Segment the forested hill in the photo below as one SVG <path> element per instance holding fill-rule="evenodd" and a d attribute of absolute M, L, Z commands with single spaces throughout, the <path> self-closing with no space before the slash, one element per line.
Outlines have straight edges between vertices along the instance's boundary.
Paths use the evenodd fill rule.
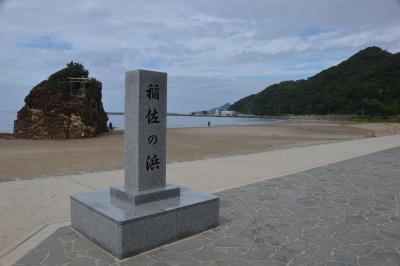
<path fill-rule="evenodd" d="M 370 47 L 359 52 L 338 65 L 327 69 L 306 80 L 286 81 L 272 85 L 260 92 L 241 99 L 233 104 L 229 109 L 240 112 L 261 115 L 288 114 L 354 114 L 377 115 L 387 115 L 400 114 L 400 53 L 393 54 L 376 47 Z"/>

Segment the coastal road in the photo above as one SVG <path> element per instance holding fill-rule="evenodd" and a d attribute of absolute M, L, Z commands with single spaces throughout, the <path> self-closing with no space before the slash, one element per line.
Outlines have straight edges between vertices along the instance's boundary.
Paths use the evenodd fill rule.
<path fill-rule="evenodd" d="M 206 159 L 193 161 L 172 163 L 167 165 L 167 176 L 168 182 L 197 189 L 206 192 L 216 192 L 294 173 L 327 165 L 400 146 L 400 135 L 393 135 L 384 137 L 363 139 L 287 149 L 227 157 Z M 123 170 L 53 177 L 30 180 L 21 180 L 0 183 L 0 265 L 8 265 L 14 262 L 61 226 L 68 225 L 70 217 L 69 195 L 79 192 L 90 191 L 103 188 L 108 189 L 110 185 L 123 183 Z"/>

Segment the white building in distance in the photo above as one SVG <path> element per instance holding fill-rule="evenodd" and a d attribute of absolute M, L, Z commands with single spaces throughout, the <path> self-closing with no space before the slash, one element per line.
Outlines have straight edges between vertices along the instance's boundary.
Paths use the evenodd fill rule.
<path fill-rule="evenodd" d="M 219 114 L 221 116 L 226 116 L 233 117 L 237 116 L 237 112 L 235 111 L 220 111 Z"/>

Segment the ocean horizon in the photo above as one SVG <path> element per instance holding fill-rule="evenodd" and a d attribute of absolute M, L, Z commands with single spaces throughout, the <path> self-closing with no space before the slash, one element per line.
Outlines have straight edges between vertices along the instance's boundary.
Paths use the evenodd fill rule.
<path fill-rule="evenodd" d="M 167 128 L 201 127 L 206 127 L 209 121 L 212 126 L 245 125 L 254 125 L 277 124 L 282 124 L 287 123 L 287 120 L 281 119 L 259 118 L 228 117 L 213 117 L 168 115 L 167 118 Z M 0 111 L 0 133 L 12 133 L 13 131 L 14 120 L 15 120 L 17 116 L 17 112 L 9 111 Z M 124 128 L 124 114 L 108 114 L 109 120 L 117 130 Z"/>

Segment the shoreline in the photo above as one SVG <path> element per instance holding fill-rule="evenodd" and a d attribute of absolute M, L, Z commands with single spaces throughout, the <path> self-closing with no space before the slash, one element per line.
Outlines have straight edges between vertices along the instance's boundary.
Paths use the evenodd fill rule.
<path fill-rule="evenodd" d="M 188 117 L 205 119 L 206 118 L 213 119 L 217 118 L 226 119 L 240 119 L 249 120 L 254 119 L 269 120 L 270 122 L 255 124 L 251 123 L 247 124 L 212 124 L 212 127 L 221 126 L 253 126 L 275 124 L 277 120 L 279 124 L 283 123 L 302 122 L 325 123 L 349 123 L 362 124 L 366 123 L 393 124 L 400 124 L 400 116 L 392 116 L 384 118 L 380 116 L 345 115 L 287 115 L 265 116 L 221 116 L 199 115 L 181 114 L 169 113 L 168 116 L 173 117 Z M 11 124 L 5 123 L 5 128 L 8 128 L 9 130 L 4 131 L 4 125 L 0 119 L 0 139 L 10 139 L 14 138 Z M 188 124 L 183 126 L 171 124 L 169 128 L 196 128 L 207 127 L 206 119 L 201 123 L 193 125 Z M 123 113 L 117 112 L 108 112 L 108 115 L 116 117 L 124 117 Z M 10 114 L 15 113 L 10 111 L 1 111 L 0 115 L 3 113 Z M 116 123 L 117 128 L 123 129 L 122 127 L 118 127 L 118 123 Z M 110 120 L 108 121 L 115 122 Z"/>
<path fill-rule="evenodd" d="M 263 117 L 256 117 L 259 118 L 263 118 L 273 120 L 278 120 L 283 123 L 259 124 L 225 124 L 217 125 L 213 124 L 209 127 L 256 127 L 260 126 L 260 127 L 272 125 L 284 125 L 294 123 L 305 123 L 303 122 L 312 123 L 331 123 L 352 124 L 356 125 L 367 124 L 399 124 L 400 127 L 400 122 L 366 122 L 362 121 L 362 122 L 347 120 L 333 120 L 305 119 L 304 117 L 298 118 L 294 117 L 288 118 L 281 117 L 277 118 Z M 199 125 L 195 126 L 184 126 L 168 127 L 167 130 L 178 129 L 189 129 L 208 128 L 208 125 Z M 26 138 L 18 138 L 13 135 L 13 133 L 0 132 L 0 139 L 20 139 L 22 140 Z M 124 128 L 115 127 L 112 132 L 108 132 L 102 133 L 96 136 L 99 137 L 112 133 L 124 133 Z M 63 141 L 74 140 L 72 139 L 27 139 L 30 140 L 52 140 Z M 255 118 L 253 117 L 221 117 L 224 118 Z M 85 139 L 91 139 L 89 138 L 82 138 Z M 177 116 L 183 116 L 182 114 Z"/>
<path fill-rule="evenodd" d="M 180 162 L 247 154 L 298 147 L 350 140 L 383 135 L 390 135 L 393 124 L 365 124 L 341 123 L 325 121 L 310 122 L 306 121 L 291 121 L 284 124 L 221 126 L 190 128 L 167 128 L 167 162 Z M 102 134 L 95 138 L 60 140 L 4 139 L 0 139 L 0 182 L 21 179 L 38 178 L 51 175 L 63 175 L 73 173 L 105 171 L 119 169 L 123 169 L 123 130 L 119 129 L 111 133 Z"/>

